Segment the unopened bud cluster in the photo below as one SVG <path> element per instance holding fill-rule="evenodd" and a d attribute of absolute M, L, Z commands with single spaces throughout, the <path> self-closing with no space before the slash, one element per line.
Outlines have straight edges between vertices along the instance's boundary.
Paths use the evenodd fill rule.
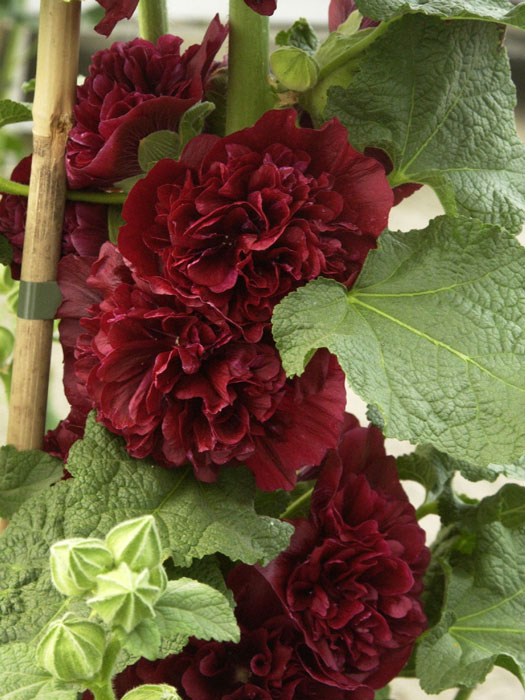
<path fill-rule="evenodd" d="M 74 597 L 82 597 L 106 626 L 99 621 L 77 618 L 70 613 L 50 624 L 41 640 L 37 650 L 38 663 L 56 678 L 65 681 L 90 680 L 100 671 L 107 642 L 108 629 L 125 635 L 130 633 L 142 622 L 155 616 L 154 606 L 166 589 L 167 577 L 162 564 L 162 549 L 154 518 L 150 516 L 143 516 L 122 523 L 111 529 L 104 540 L 92 538 L 74 538 L 58 542 L 51 547 L 51 574 L 54 585 L 63 594 Z"/>

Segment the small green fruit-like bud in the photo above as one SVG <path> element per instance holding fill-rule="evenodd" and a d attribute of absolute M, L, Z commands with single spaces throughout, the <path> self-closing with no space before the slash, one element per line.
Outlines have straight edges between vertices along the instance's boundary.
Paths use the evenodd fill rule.
<path fill-rule="evenodd" d="M 274 74 L 281 84 L 283 84 L 287 89 L 299 92 L 303 92 L 310 89 L 317 83 L 319 71 L 316 61 L 307 53 L 298 47 L 287 46 L 279 49 L 272 53 L 270 60 L 271 67 Z"/>
<path fill-rule="evenodd" d="M 118 568 L 106 574 L 102 574 L 97 577 L 97 585 L 95 597 L 88 599 L 88 603 L 104 621 L 114 627 L 121 627 L 129 634 L 140 622 L 155 616 L 154 607 L 162 592 L 160 588 L 152 584 L 150 580 L 150 573 L 146 568 L 138 573 L 131 570 L 127 563 L 121 563 Z"/>
<path fill-rule="evenodd" d="M 165 684 L 159 685 L 155 685 L 145 684 L 147 685 L 142 685 L 126 693 L 122 700 L 182 700 L 174 687 Z"/>
<path fill-rule="evenodd" d="M 162 554 L 160 540 L 154 517 L 150 515 L 146 515 L 119 524 L 110 530 L 106 537 L 106 544 L 113 554 L 117 565 L 124 561 L 133 571 L 140 571 L 145 568 L 151 569 L 162 562 Z"/>
<path fill-rule="evenodd" d="M 97 575 L 113 568 L 113 558 L 109 550 L 100 539 L 88 538 L 72 538 L 58 542 L 51 546 L 50 555 L 50 562 L 52 579 L 54 584 L 59 591 L 69 596 L 81 595 L 94 587 L 94 582 Z"/>
<path fill-rule="evenodd" d="M 104 629 L 96 622 L 80 619 L 75 619 L 69 612 L 65 617 L 50 624 L 48 629 L 39 644 L 36 652 L 38 663 L 57 679 L 68 682 L 85 680 L 89 680 L 101 670 L 106 641 Z"/>
<path fill-rule="evenodd" d="M 165 591 L 168 583 L 168 580 L 166 572 L 162 564 L 160 564 L 150 571 L 150 583 L 161 591 L 161 595 Z"/>

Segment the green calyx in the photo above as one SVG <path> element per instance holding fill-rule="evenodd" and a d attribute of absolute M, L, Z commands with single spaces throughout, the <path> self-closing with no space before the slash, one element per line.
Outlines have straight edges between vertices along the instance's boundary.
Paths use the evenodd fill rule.
<path fill-rule="evenodd" d="M 319 74 L 319 69 L 316 62 L 310 54 L 300 48 L 291 46 L 287 46 L 278 49 L 271 55 L 270 60 L 271 67 L 275 76 L 285 88 L 298 92 L 303 92 L 312 88 L 317 82 Z"/>
<path fill-rule="evenodd" d="M 100 617 L 109 625 L 114 628 L 121 628 L 128 634 L 143 621 L 155 616 L 154 606 L 164 591 L 153 582 L 159 582 L 159 577 L 144 569 L 139 573 L 132 571 L 124 561 L 119 567 L 108 573 L 99 575 L 96 580 L 97 588 L 94 596 L 86 601 Z"/>
<path fill-rule="evenodd" d="M 154 517 L 150 515 L 146 515 L 119 524 L 109 531 L 105 539 L 106 545 L 114 557 L 116 564 L 125 563 L 134 571 L 140 571 L 144 569 L 151 569 L 162 563 L 162 552 L 160 540 Z"/>
<path fill-rule="evenodd" d="M 68 596 L 79 596 L 94 588 L 96 576 L 111 569 L 114 563 L 111 553 L 101 540 L 93 538 L 72 538 L 55 543 L 50 549 L 50 563 L 52 580 L 56 588 L 62 593 Z"/>
<path fill-rule="evenodd" d="M 67 682 L 87 680 L 92 678 L 100 671 L 106 644 L 106 636 L 103 628 L 96 622 L 76 618 L 69 613 L 60 620 L 55 621 L 49 626 L 36 651 L 38 664 L 48 671 L 54 678 Z"/>

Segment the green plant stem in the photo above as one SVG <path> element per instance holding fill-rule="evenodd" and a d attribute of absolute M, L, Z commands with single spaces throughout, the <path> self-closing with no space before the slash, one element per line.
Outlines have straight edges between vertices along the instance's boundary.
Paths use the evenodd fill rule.
<path fill-rule="evenodd" d="M 105 686 L 101 686 L 94 688 L 90 688 L 95 700 L 117 700 L 110 681 Z"/>
<path fill-rule="evenodd" d="M 301 496 L 291 503 L 288 507 L 280 516 L 281 519 L 291 519 L 296 516 L 301 509 L 310 499 L 314 490 L 313 487 L 310 489 Z"/>
<path fill-rule="evenodd" d="M 226 124 L 226 135 L 252 125 L 268 110 L 275 106 L 275 100 L 268 81 L 269 75 L 269 19 L 251 10 L 243 0 L 230 0 L 229 11 L 229 67 Z"/>
<path fill-rule="evenodd" d="M 168 33 L 168 17 L 166 0 L 140 0 L 138 10 L 139 34 L 141 38 L 146 39 L 156 44 L 159 37 Z"/>
<path fill-rule="evenodd" d="M 78 190 L 73 190 L 66 193 L 66 198 L 70 201 L 77 201 L 108 204 L 123 204 L 127 196 L 127 193 L 113 192 L 98 192 Z M 29 191 L 29 186 L 0 177 L 0 193 L 5 193 L 18 195 L 28 197 Z"/>
<path fill-rule="evenodd" d="M 439 514 L 438 505 L 438 501 L 433 501 L 426 503 L 422 504 L 416 511 L 416 518 L 419 520 L 427 515 L 432 514 Z"/>
<path fill-rule="evenodd" d="M 460 688 L 456 694 L 454 700 L 467 700 L 475 689 L 476 688 Z"/>

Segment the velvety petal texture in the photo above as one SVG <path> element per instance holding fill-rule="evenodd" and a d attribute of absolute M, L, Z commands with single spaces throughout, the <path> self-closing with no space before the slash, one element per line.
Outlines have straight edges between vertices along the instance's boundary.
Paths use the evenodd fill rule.
<path fill-rule="evenodd" d="M 234 594 L 241 639 L 238 644 L 191 640 L 182 652 L 155 663 L 143 659 L 116 677 L 117 697 L 142 683 L 169 683 L 175 685 L 184 700 L 373 700 L 375 691 L 388 683 L 406 663 L 415 640 L 427 626 L 420 602 L 422 578 L 429 559 L 423 532 L 399 482 L 393 457 L 386 457 L 381 432 L 374 427 L 362 428 L 354 417 L 347 414 L 337 449 L 330 451 L 318 471 L 309 518 L 294 520 L 296 530 L 288 549 L 265 568 L 240 564 L 231 571 L 226 582 Z"/>
<path fill-rule="evenodd" d="M 74 252 L 81 256 L 97 256 L 102 243 L 108 239 L 107 210 L 106 205 L 81 202 L 66 202 L 61 252 L 63 256 Z M 23 196 L 5 194 L 0 197 L 0 235 L 4 235 L 9 241 L 13 249 L 13 261 L 11 265 L 11 271 L 14 279 L 19 279 L 25 230 L 25 222 L 27 210 L 27 198 Z M 29 184 L 31 165 L 31 155 L 21 161 L 12 172 L 11 179 L 22 184 Z"/>
<path fill-rule="evenodd" d="M 127 42 L 116 42 L 109 48 L 94 54 L 87 79 L 77 89 L 75 112 L 76 123 L 70 133 L 66 149 L 66 165 L 69 183 L 72 188 L 107 187 L 141 172 L 138 160 L 139 142 L 150 133 L 160 130 L 176 131 L 182 114 L 202 98 L 204 87 L 215 57 L 227 34 L 227 27 L 222 25 L 217 15 L 212 21 L 201 44 L 191 46 L 181 55 L 180 48 L 183 40 L 179 37 L 168 35 L 160 37 L 156 44 L 140 38 Z"/>
<path fill-rule="evenodd" d="M 103 18 L 95 27 L 95 31 L 105 36 L 109 36 L 118 22 L 123 19 L 130 19 L 137 8 L 138 0 L 97 0 L 98 4 L 104 8 L 105 14 Z"/>
<path fill-rule="evenodd" d="M 246 5 L 259 14 L 268 16 L 272 16 L 276 9 L 277 5 L 276 0 L 245 0 Z"/>
<path fill-rule="evenodd" d="M 158 463 L 171 468 L 191 463 L 199 480 L 214 481 L 222 464 L 244 462 L 253 472 L 261 489 L 294 488 L 298 468 L 320 462 L 328 448 L 336 444 L 345 404 L 344 376 L 335 358 L 324 351 L 317 353 L 300 379 L 287 380 L 271 336 L 251 344 L 211 306 L 187 307 L 177 296 L 155 294 L 148 282 L 135 275 L 115 247 L 108 242 L 88 272 L 85 261 L 71 256 L 61 262 L 59 276 L 64 301 L 58 313 L 63 318 L 61 336 L 64 349 L 66 392 L 75 412 L 69 420 L 95 407 L 100 421 L 115 433 L 124 436 L 129 454 L 139 458 L 151 455 Z M 60 426 L 70 432 L 70 424 Z"/>
<path fill-rule="evenodd" d="M 347 130 L 335 119 L 319 130 L 297 127 L 294 110 L 268 111 L 254 126 L 220 139 L 207 136 L 194 138 L 180 161 L 162 160 L 133 189 L 122 212 L 127 223 L 120 231 L 118 246 L 142 279 L 147 279 L 156 292 L 179 295 L 187 305 L 209 304 L 241 329 L 247 341 L 258 342 L 269 325 L 273 308 L 287 293 L 319 276 L 331 277 L 350 287 L 357 276 L 367 254 L 386 225 L 393 198 L 383 167 L 374 159 L 363 156 L 349 145 Z"/>

